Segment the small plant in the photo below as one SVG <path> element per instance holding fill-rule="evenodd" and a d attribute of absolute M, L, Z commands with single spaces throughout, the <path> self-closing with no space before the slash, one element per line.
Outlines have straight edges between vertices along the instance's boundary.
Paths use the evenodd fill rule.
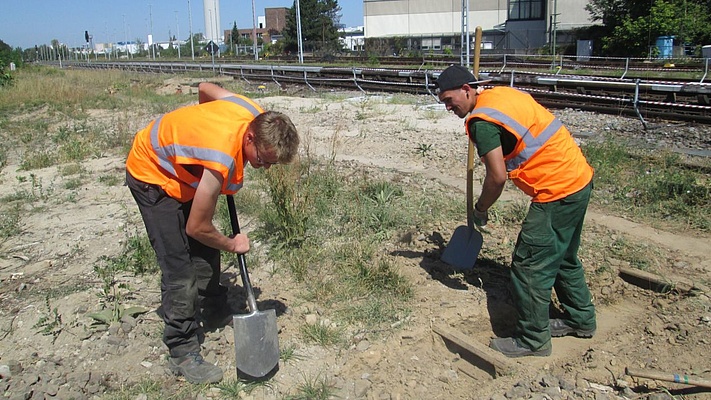
<path fill-rule="evenodd" d="M 300 360 L 304 358 L 299 355 L 298 355 L 294 346 L 292 345 L 288 345 L 286 346 L 282 346 L 280 350 L 280 359 L 284 362 L 288 362 L 292 360 Z"/>
<path fill-rule="evenodd" d="M 416 149 L 419 154 L 424 157 L 426 157 L 428 152 L 432 149 L 432 144 L 430 144 L 420 143 L 417 147 Z"/>
<path fill-rule="evenodd" d="M 45 190 L 43 186 L 41 178 L 39 178 L 34 174 L 30 174 L 32 194 L 32 197 L 36 200 L 46 200 L 51 194 L 52 190 Z"/>
<path fill-rule="evenodd" d="M 119 282 L 116 276 L 117 272 L 126 266 L 120 259 L 103 256 L 99 259 L 100 264 L 95 266 L 94 270 L 102 281 L 102 288 L 99 295 L 105 307 L 102 311 L 89 313 L 87 316 L 102 324 L 109 324 L 112 322 L 119 321 L 125 316 L 135 316 L 149 311 L 142 307 L 125 307 L 121 304 L 124 299 L 124 291 L 130 290 L 127 284 Z"/>
<path fill-rule="evenodd" d="M 100 175 L 98 178 L 98 182 L 99 182 L 107 186 L 116 186 L 121 185 L 122 181 L 120 177 L 116 175 Z"/>
<path fill-rule="evenodd" d="M 64 166 L 59 169 L 59 172 L 61 176 L 69 176 L 78 174 L 86 172 L 85 168 L 80 164 L 76 163 L 72 163 Z"/>
<path fill-rule="evenodd" d="M 56 163 L 57 157 L 52 151 L 47 149 L 31 152 L 26 152 L 20 165 L 20 169 L 27 171 L 35 169 L 39 169 L 49 167 Z"/>
<path fill-rule="evenodd" d="M 224 380 L 214 386 L 220 390 L 219 398 L 226 399 L 236 399 L 241 398 L 245 395 L 249 395 L 255 388 L 262 386 L 269 386 L 268 381 L 259 381 L 247 382 L 237 379 L 232 379 L 228 380 Z"/>
<path fill-rule="evenodd" d="M 19 210 L 16 206 L 15 208 L 3 212 L 0 216 L 0 240 L 4 240 L 20 233 L 20 215 Z"/>
<path fill-rule="evenodd" d="M 325 347 L 337 344 L 341 342 L 341 331 L 338 329 L 324 323 L 319 323 L 309 324 L 307 323 L 300 328 L 301 333 L 306 340 L 320 345 Z"/>
<path fill-rule="evenodd" d="M 72 190 L 77 189 L 81 187 L 83 183 L 81 178 L 73 178 L 64 182 L 64 188 L 68 190 Z"/>
<path fill-rule="evenodd" d="M 298 394 L 286 397 L 287 400 L 327 400 L 333 397 L 335 390 L 335 386 L 327 380 L 319 375 L 311 378 L 304 376 L 304 382 L 297 387 Z"/>
<path fill-rule="evenodd" d="M 57 307 L 51 308 L 50 304 L 49 297 L 45 297 L 46 313 L 43 315 L 33 327 L 35 329 L 39 329 L 38 333 L 47 336 L 52 336 L 52 343 L 54 343 L 59 335 L 63 331 L 63 326 L 61 316 L 58 312 Z"/>

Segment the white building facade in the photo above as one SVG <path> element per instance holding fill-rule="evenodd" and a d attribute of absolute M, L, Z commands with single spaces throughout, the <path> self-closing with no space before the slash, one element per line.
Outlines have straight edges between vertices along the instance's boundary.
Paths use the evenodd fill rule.
<path fill-rule="evenodd" d="M 588 12 L 584 9 L 589 0 L 392 0 L 364 0 L 365 38 L 407 37 L 419 42 L 420 49 L 440 50 L 448 46 L 459 45 L 462 27 L 468 25 L 469 31 L 473 32 L 476 26 L 481 26 L 484 31 L 484 42 L 487 48 L 528 52 L 548 45 L 553 38 L 557 37 L 560 41 L 565 40 L 572 29 L 591 25 Z M 468 16 L 465 20 L 462 10 L 468 7 Z"/>

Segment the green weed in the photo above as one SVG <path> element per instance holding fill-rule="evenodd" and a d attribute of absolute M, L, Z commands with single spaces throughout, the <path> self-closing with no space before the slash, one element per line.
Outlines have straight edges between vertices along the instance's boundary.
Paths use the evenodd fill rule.
<path fill-rule="evenodd" d="M 426 157 L 428 153 L 432 148 L 432 144 L 430 144 L 420 143 L 416 148 L 417 154 L 418 152 L 421 156 Z"/>
<path fill-rule="evenodd" d="M 301 326 L 300 331 L 303 337 L 307 342 L 311 342 L 326 347 L 338 344 L 342 342 L 342 330 L 339 329 L 326 324 L 319 323 L 309 324 L 308 323 Z"/>
<path fill-rule="evenodd" d="M 586 156 L 595 170 L 593 197 L 595 203 L 607 206 L 618 212 L 632 217 L 638 221 L 657 225 L 661 224 L 703 231 L 711 231 L 711 216 L 706 212 L 711 204 L 711 181 L 708 174 L 709 167 L 691 165 L 686 157 L 679 154 L 657 151 L 629 150 L 635 148 L 615 140 L 611 140 L 603 143 L 590 143 L 583 147 Z"/>
<path fill-rule="evenodd" d="M 101 175 L 97 178 L 98 182 L 110 187 L 117 186 L 121 185 L 124 182 L 123 178 L 117 175 L 113 174 L 103 174 L 105 175 Z"/>
<path fill-rule="evenodd" d="M 65 189 L 70 190 L 74 190 L 79 188 L 83 185 L 83 181 L 81 178 L 77 177 L 78 178 L 74 178 L 66 180 L 63 185 Z"/>
<path fill-rule="evenodd" d="M 46 312 L 42 315 L 38 321 L 33 327 L 35 329 L 39 329 L 38 333 L 47 336 L 52 336 L 52 342 L 53 344 L 64 328 L 61 316 L 58 312 L 58 307 L 51 308 L 50 304 L 49 297 L 45 297 Z"/>
<path fill-rule="evenodd" d="M 102 256 L 94 267 L 95 272 L 102 282 L 102 287 L 99 296 L 101 299 L 104 307 L 101 311 L 88 313 L 87 316 L 102 324 L 109 324 L 112 322 L 119 321 L 125 316 L 135 316 L 146 312 L 149 310 L 142 307 L 126 307 L 122 304 L 126 296 L 126 292 L 130 292 L 130 287 L 125 283 L 119 281 L 117 277 L 118 272 L 122 271 L 122 265 L 114 258 Z"/>
<path fill-rule="evenodd" d="M 21 218 L 20 217 L 20 212 L 18 207 L 12 207 L 9 209 L 5 209 L 0 216 L 0 240 L 4 241 L 5 240 L 20 233 L 21 232 L 20 225 Z"/>
<path fill-rule="evenodd" d="M 293 360 L 301 360 L 304 358 L 298 354 L 294 345 L 284 345 L 286 346 L 281 346 L 280 351 L 280 360 L 284 362 L 289 362 Z"/>
<path fill-rule="evenodd" d="M 315 377 L 304 377 L 304 382 L 298 386 L 296 395 L 287 396 L 285 400 L 328 400 L 334 395 L 336 387 L 326 378 L 324 378 L 319 375 Z"/>
<path fill-rule="evenodd" d="M 23 158 L 20 164 L 20 169 L 27 171 L 35 169 L 40 169 L 48 167 L 55 165 L 58 161 L 58 157 L 56 153 L 52 150 L 46 149 L 34 151 L 24 153 Z"/>
<path fill-rule="evenodd" d="M 62 176 L 69 176 L 74 175 L 81 174 L 86 172 L 86 169 L 80 164 L 76 163 L 72 163 L 63 166 L 59 168 L 59 174 Z"/>

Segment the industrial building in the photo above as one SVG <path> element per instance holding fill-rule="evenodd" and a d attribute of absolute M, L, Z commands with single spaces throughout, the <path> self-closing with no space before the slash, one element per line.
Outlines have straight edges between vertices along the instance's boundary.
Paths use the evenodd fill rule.
<path fill-rule="evenodd" d="M 417 50 L 443 51 L 449 49 L 456 53 L 467 46 L 461 46 L 463 29 L 473 32 L 476 26 L 481 26 L 483 30 L 483 48 L 495 51 L 514 53 L 533 53 L 552 44 L 569 43 L 574 40 L 570 34 L 573 29 L 592 25 L 589 14 L 585 9 L 588 0 L 442 0 L 438 1 L 426 0 L 363 0 L 365 33 L 366 40 L 370 38 L 385 38 L 400 37 L 407 38 L 409 48 Z"/>

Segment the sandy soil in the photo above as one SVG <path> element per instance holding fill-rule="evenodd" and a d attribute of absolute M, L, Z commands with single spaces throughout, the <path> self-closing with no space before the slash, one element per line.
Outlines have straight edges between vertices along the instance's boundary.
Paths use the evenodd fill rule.
<path fill-rule="evenodd" d="M 383 250 L 399 267 L 400 272 L 415 284 L 414 312 L 388 336 L 379 339 L 354 337 L 351 347 L 335 349 L 303 344 L 297 328 L 307 320 L 320 319 L 317 308 L 292 291 L 289 279 L 266 268 L 251 271 L 252 281 L 260 290 L 260 299 L 273 299 L 287 308 L 278 317 L 281 344 L 295 347 L 299 358 L 282 364 L 270 383 L 243 398 L 278 399 L 295 394 L 306 379 L 327 378 L 340 399 L 479 399 L 524 398 L 551 399 L 678 398 L 711 399 L 711 389 L 625 375 L 625 368 L 652 369 L 670 374 L 687 374 L 697 379 L 711 379 L 711 293 L 706 292 L 711 276 L 708 254 L 711 240 L 705 235 L 665 231 L 633 222 L 600 209 L 589 210 L 581 251 L 598 311 L 598 331 L 593 339 L 555 338 L 551 357 L 506 360 L 503 375 L 433 331 L 437 326 L 461 333 L 472 346 L 485 348 L 490 338 L 510 333 L 513 311 L 506 288 L 510 245 L 519 227 L 492 223 L 482 250 L 483 267 L 455 276 L 439 259 L 442 244 L 435 240 L 438 234 L 447 240 L 461 220 L 448 225 L 423 227 L 383 244 Z M 0 173 L 0 199 L 24 191 L 49 193 L 45 200 L 33 202 L 22 222 L 22 233 L 0 243 L 0 391 L 7 398 L 89 398 L 148 379 L 165 380 L 165 388 L 189 384 L 165 375 L 165 349 L 160 340 L 162 324 L 153 311 L 96 332 L 86 314 L 99 308 L 101 281 L 92 270 L 102 256 L 118 255 L 127 234 L 143 233 L 138 211 L 126 187 L 87 181 L 77 189 L 65 189 L 70 176 L 62 176 L 55 167 L 29 172 L 19 170 L 12 157 Z M 267 97 L 260 102 L 268 108 L 288 113 L 315 154 L 335 157 L 339 163 L 386 176 L 408 177 L 425 192 L 444 190 L 460 193 L 464 202 L 466 143 L 461 120 L 435 105 L 431 98 L 416 98 L 409 104 L 396 104 L 387 96 L 363 96 L 357 93 L 345 97 Z M 629 283 L 618 274 L 630 263 L 616 259 L 612 248 L 621 240 L 653 251 L 650 271 L 679 284 L 679 289 L 663 295 Z M 565 110 L 556 113 L 587 141 L 613 126 L 622 131 L 639 131 L 637 121 Z M 207 334 L 204 355 L 226 369 L 226 379 L 234 379 L 233 330 L 228 327 Z M 136 295 L 126 302 L 155 311 L 160 297 L 157 277 L 120 276 Z M 94 176 L 123 177 L 123 160 L 118 157 L 101 157 L 82 163 Z M 62 320 L 56 335 L 42 334 L 41 318 L 58 319 Z M 241 286 L 234 269 L 226 270 L 225 283 Z M 520 193 L 509 186 L 503 200 L 523 199 Z M 156 116 L 143 115 L 135 123 L 137 129 Z M 207 390 L 199 397 L 218 397 L 220 392 Z M 475 170 L 475 183 L 484 171 L 479 165 Z M 424 157 L 417 147 L 431 145 Z"/>

